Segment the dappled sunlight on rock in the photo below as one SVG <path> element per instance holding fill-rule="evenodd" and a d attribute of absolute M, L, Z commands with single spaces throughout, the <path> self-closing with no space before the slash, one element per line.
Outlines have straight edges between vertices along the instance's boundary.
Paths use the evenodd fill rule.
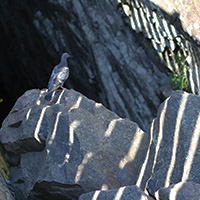
<path fill-rule="evenodd" d="M 181 124 L 181 123 L 186 106 L 188 94 L 183 94 L 182 99 L 181 99 L 179 108 L 176 119 L 174 134 L 173 139 L 173 146 L 171 159 L 167 173 L 165 183 L 165 187 L 168 187 L 170 185 L 170 181 L 172 174 L 173 171 L 175 166 L 177 154 L 176 155 L 178 146 L 180 132 Z"/>
<path fill-rule="evenodd" d="M 34 134 L 34 138 L 39 142 L 41 142 L 39 136 L 38 135 L 40 130 L 41 124 L 42 123 L 45 112 L 48 107 L 47 105 L 46 107 L 42 108 L 41 114 L 39 115 L 39 119 L 38 119 Z"/>
<path fill-rule="evenodd" d="M 153 131 L 154 123 L 154 119 L 149 129 L 149 134 L 150 138 L 149 142 L 149 146 L 148 150 L 146 154 L 146 157 L 143 164 L 141 169 L 140 170 L 140 171 L 137 182 L 136 183 L 136 187 L 137 185 L 140 189 L 142 181 L 146 175 L 145 173 L 148 168 L 150 168 L 150 170 L 153 166 L 153 159 L 151 155 L 150 154 L 150 148 L 152 144 L 153 136 Z"/>
<path fill-rule="evenodd" d="M 76 183 L 80 180 L 82 172 L 83 171 L 85 166 L 88 162 L 89 159 L 92 158 L 93 154 L 94 153 L 90 152 L 85 155 L 84 156 L 84 157 L 81 164 L 78 166 L 77 171 L 75 178 L 75 183 Z"/>
<path fill-rule="evenodd" d="M 79 96 L 78 99 L 74 105 L 72 106 L 71 107 L 69 111 L 73 110 L 74 109 L 78 109 L 80 105 L 82 99 L 83 98 Z"/>
<path fill-rule="evenodd" d="M 171 185 L 171 186 L 166 188 L 162 188 L 156 192 L 155 196 L 157 200 L 180 200 L 198 200 L 200 195 L 200 185 L 196 183 L 188 182 L 179 182 L 179 183 Z"/>
<path fill-rule="evenodd" d="M 79 198 L 81 199 L 93 200 L 95 199 L 102 200 L 108 197 L 116 200 L 120 200 L 126 197 L 132 200 L 134 195 L 137 200 L 141 198 L 152 199 L 141 190 L 142 189 L 152 195 L 160 195 L 167 192 L 170 187 L 170 196 L 178 195 L 183 192 L 182 187 L 197 187 L 193 185 L 175 185 L 173 188 L 171 185 L 183 181 L 200 182 L 199 177 L 195 175 L 199 173 L 199 155 L 198 150 L 200 146 L 199 142 L 200 122 L 200 97 L 179 91 L 173 92 L 171 96 L 160 106 L 157 117 L 153 121 L 147 134 L 136 124 L 128 119 L 121 118 L 101 105 L 72 90 L 65 89 L 61 92 L 56 93 L 55 98 L 59 99 L 60 104 L 55 102 L 49 105 L 44 102 L 44 94 L 40 96 L 40 90 L 33 90 L 33 96 L 30 91 L 23 95 L 27 102 L 30 98 L 32 103 L 23 107 L 19 102 L 14 106 L 13 110 L 4 123 L 3 127 L 0 132 L 0 139 L 5 147 L 10 160 L 13 159 L 11 168 L 10 178 L 16 191 L 17 199 L 41 197 L 47 195 L 53 199 L 67 197 L 77 199 L 81 194 L 86 193 Z M 14 119 L 12 115 L 21 117 L 18 120 Z M 38 95 L 42 104 L 37 104 Z M 23 96 L 20 98 L 23 102 Z"/>
<path fill-rule="evenodd" d="M 92 199 L 93 200 L 98 200 L 98 197 L 101 191 L 99 190 L 97 191 L 95 191 L 93 196 Z"/>
<path fill-rule="evenodd" d="M 105 132 L 105 137 L 110 137 L 112 132 L 115 127 L 116 122 L 120 120 L 123 120 L 121 119 L 115 119 L 111 121 L 106 131 Z"/>
<path fill-rule="evenodd" d="M 154 122 L 153 137 L 153 142 L 151 146 L 150 154 L 154 154 L 154 163 L 153 172 L 151 177 L 148 182 L 147 189 L 152 195 L 158 190 L 165 187 L 170 187 L 171 184 L 177 183 L 181 181 L 190 181 L 200 183 L 200 178 L 196 175 L 199 174 L 199 163 L 200 157 L 198 152 L 198 148 L 200 147 L 199 139 L 200 125 L 200 119 L 199 115 L 200 111 L 200 97 L 183 92 L 179 91 L 172 93 L 171 97 L 170 97 L 160 106 L 157 117 Z M 171 198 L 175 200 L 175 197 Z"/>
<path fill-rule="evenodd" d="M 115 189 L 104 191 L 98 190 L 88 193 L 84 194 L 79 197 L 79 200 L 152 200 L 154 199 L 150 197 L 144 193 L 141 189 L 134 185 L 130 185 L 128 186 L 124 186 L 117 189 Z"/>
<path fill-rule="evenodd" d="M 113 200 L 120 200 L 124 192 L 125 188 L 126 187 L 122 187 L 120 188 L 119 188 Z"/>
<path fill-rule="evenodd" d="M 55 104 L 60 104 L 60 102 L 64 92 L 64 90 L 62 90 L 59 96 L 58 97 L 58 98 Z"/>
<path fill-rule="evenodd" d="M 163 132 L 165 117 L 166 110 L 168 102 L 168 98 L 164 103 L 161 114 L 160 113 L 160 118 L 157 120 L 159 120 L 158 124 L 159 122 L 159 127 L 157 140 L 155 150 L 154 162 L 153 167 L 154 168 L 157 161 L 158 154 L 161 144 L 163 137 Z M 155 120 L 154 123 L 155 125 Z"/>
<path fill-rule="evenodd" d="M 144 134 L 138 131 L 136 131 L 136 133 L 131 143 L 131 147 L 130 147 L 128 152 L 127 155 L 125 155 L 123 159 L 121 159 L 119 163 L 119 167 L 120 169 L 124 168 L 125 165 L 129 162 L 133 161 L 135 159 L 137 152 L 138 151 L 141 144 L 142 139 L 144 135 Z"/>
<path fill-rule="evenodd" d="M 154 49 L 163 64 L 172 72 L 176 72 L 180 71 L 180 67 L 179 63 L 174 62 L 171 55 L 178 51 L 182 54 L 187 58 L 184 62 L 186 66 L 189 66 L 186 74 L 190 91 L 195 94 L 200 94 L 199 73 L 199 55 L 198 46 L 200 43 L 197 39 L 193 38 L 196 43 L 196 45 L 192 42 L 188 38 L 187 34 L 183 33 L 180 25 L 182 18 L 179 18 L 179 14 L 181 15 L 186 12 L 190 17 L 194 15 L 194 12 L 188 13 L 186 8 L 184 10 L 185 4 L 197 14 L 197 10 L 195 7 L 198 1 L 187 4 L 187 2 L 182 3 L 182 8 L 180 13 L 175 13 L 177 8 L 181 7 L 176 5 L 176 7 L 172 16 L 167 15 L 165 11 L 169 8 L 166 4 L 165 6 L 165 10 L 160 9 L 163 5 L 160 4 L 160 0 L 152 1 L 140 1 L 136 0 L 126 1 L 118 0 L 123 10 L 123 13 L 126 17 L 126 23 L 137 33 L 141 33 L 148 43 L 147 47 L 148 49 L 150 45 Z M 184 30 L 191 35 L 190 30 L 193 25 L 189 23 L 188 28 Z M 196 27 L 200 28 L 196 22 Z M 187 21 L 188 16 L 184 19 Z M 197 31 L 195 36 L 198 36 Z M 198 19 L 197 15 L 195 19 Z"/>
<path fill-rule="evenodd" d="M 37 99 L 36 102 L 37 105 L 39 106 L 41 103 L 41 98 L 46 91 L 44 90 L 43 89 L 40 93 L 40 94 Z"/>
<path fill-rule="evenodd" d="M 52 133 L 48 142 L 48 145 L 50 145 L 54 142 L 53 141 L 55 138 L 57 130 L 57 126 L 58 126 L 59 119 L 61 112 L 58 112 L 56 118 L 54 125 L 54 127 Z"/>
<path fill-rule="evenodd" d="M 15 167 L 13 165 L 11 175 L 14 187 L 18 188 L 17 198 L 33 198 L 35 196 L 49 195 L 52 199 L 56 195 L 60 197 L 68 195 L 73 198 L 84 192 L 88 192 L 94 190 L 108 190 L 130 184 L 136 184 L 140 173 L 140 187 L 144 189 L 146 181 L 149 178 L 151 170 L 145 162 L 145 169 L 141 172 L 144 161 L 149 148 L 149 143 L 150 137 L 139 128 L 137 124 L 127 119 L 120 118 L 114 113 L 108 110 L 100 104 L 88 99 L 79 93 L 72 90 L 65 90 L 55 93 L 55 101 L 47 105 L 44 99 L 45 92 L 41 95 L 40 90 L 33 90 L 36 94 L 38 91 L 37 101 L 33 97 L 29 91 L 29 98 L 35 102 L 31 106 L 27 106 L 25 110 L 21 125 L 18 130 L 18 132 L 26 138 L 25 131 L 29 130 L 30 135 L 33 140 L 42 141 L 42 149 L 35 149 L 32 141 L 28 142 L 32 145 L 17 153 L 21 158 L 21 162 L 17 164 L 17 171 L 14 171 Z M 115 195 L 115 199 L 119 199 L 125 193 L 122 187 Z M 25 189 L 19 188 L 18 180 L 23 180 L 23 186 L 28 185 Z M 57 194 L 53 193 L 53 188 L 57 188 Z M 30 171 L 34 171 L 34 177 L 30 177 L 31 175 Z M 20 142 L 16 144 L 16 148 L 24 142 Z M 10 151 L 14 151 L 13 146 L 11 145 Z M 40 101 L 40 106 L 36 103 Z M 20 129 L 21 126 L 26 128 Z M 52 191 L 48 190 L 52 187 Z"/>
<path fill-rule="evenodd" d="M 184 165 L 183 172 L 182 181 L 187 181 L 189 177 L 192 166 L 195 156 L 195 155 L 199 150 L 197 149 L 199 145 L 200 129 L 200 113 L 197 119 L 196 124 L 194 129 L 192 138 L 191 139 L 189 149 L 187 153 Z"/>

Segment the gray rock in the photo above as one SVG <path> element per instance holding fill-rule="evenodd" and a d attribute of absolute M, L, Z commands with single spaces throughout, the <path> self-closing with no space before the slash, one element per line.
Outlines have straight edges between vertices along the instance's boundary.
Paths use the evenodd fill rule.
<path fill-rule="evenodd" d="M 89 97 L 101 103 L 121 117 L 126 117 L 135 122 L 146 132 L 148 126 L 156 115 L 156 110 L 159 105 L 169 94 L 171 90 L 170 79 L 167 74 L 163 72 L 165 68 L 163 64 L 154 60 L 157 55 L 151 44 L 144 50 L 144 42 L 138 43 L 144 39 L 140 33 L 140 38 L 136 38 L 136 34 L 127 26 L 121 13 L 118 1 L 108 0 L 99 1 L 95 3 L 88 0 L 59 1 L 55 0 L 31 2 L 23 0 L 19 2 L 15 0 L 2 0 L 5 2 L 0 5 L 1 14 L 0 23 L 5 25 L 2 28 L 2 46 L 6 47 L 8 52 L 12 51 L 16 55 L 11 57 L 3 51 L 0 55 L 0 61 L 4 67 L 0 72 L 0 85 L 3 85 L 3 94 L 7 94 L 7 98 L 3 96 L 5 104 L 10 101 L 13 105 L 17 98 L 23 93 L 30 88 L 41 88 L 46 86 L 53 66 L 58 62 L 57 58 L 65 50 L 70 53 L 73 57 L 69 62 L 70 69 L 70 77 L 66 84 L 70 88 L 74 88 Z M 9 35 L 12 31 L 14 40 L 15 46 L 10 40 Z M 20 10 L 24 10 L 24 14 L 22 18 Z M 11 93 L 9 88 L 13 88 Z M 12 2 L 13 7 L 9 6 Z M 151 55 L 147 54 L 151 51 Z M 12 99 L 9 97 L 13 95 Z"/>
<path fill-rule="evenodd" d="M 5 146 L 7 151 L 11 152 L 20 149 L 17 153 L 21 158 L 19 165 L 11 168 L 10 177 L 13 184 L 16 190 L 16 199 L 35 199 L 39 198 L 62 199 L 77 199 L 80 194 L 91 191 L 102 189 L 111 189 L 118 188 L 125 185 L 136 184 L 143 189 L 151 172 L 151 164 L 146 165 L 148 160 L 152 160 L 151 156 L 147 154 L 149 147 L 150 136 L 141 130 L 137 124 L 127 119 L 123 119 L 119 117 L 114 113 L 106 109 L 102 104 L 96 103 L 77 92 L 66 89 L 59 93 L 56 93 L 55 100 L 50 106 L 46 104 L 44 98 L 45 92 L 38 90 L 32 90 L 25 93 L 17 102 L 13 109 L 17 111 L 14 115 L 18 116 L 17 112 L 21 113 L 21 124 L 17 127 L 9 127 L 11 117 L 13 112 L 6 118 L 4 123 L 0 132 L 0 140 Z M 36 141 L 42 148 L 38 150 L 32 142 Z M 23 105 L 24 100 L 29 103 L 20 109 L 15 109 Z M 18 134 L 12 134 L 12 140 L 7 139 L 13 132 Z M 26 144 L 30 148 L 22 148 Z"/>
<path fill-rule="evenodd" d="M 36 90 L 32 90 L 25 93 L 22 98 L 20 97 L 17 101 L 7 117 L 4 121 L 2 125 L 3 128 L 0 131 L 0 140 L 9 154 L 12 156 L 14 160 L 15 155 L 19 155 L 19 154 L 31 151 L 41 151 L 44 149 L 45 143 L 44 137 L 47 132 L 46 130 L 42 130 L 42 128 L 39 128 L 42 115 L 40 108 L 37 104 L 35 105 L 35 103 L 39 97 L 40 93 L 39 94 Z M 35 108 L 32 110 L 31 106 L 35 106 Z M 40 135 L 41 131 L 43 135 Z M 30 97 L 31 94 L 32 100 Z M 41 122 L 45 123 L 44 121 Z"/>
<path fill-rule="evenodd" d="M 175 184 L 181 181 L 191 181 L 196 183 L 200 183 L 200 165 L 199 167 L 200 157 L 199 151 L 200 145 L 199 141 L 200 125 L 200 119 L 199 115 L 200 111 L 200 97 L 195 95 L 189 94 L 185 92 L 180 91 L 176 91 L 160 106 L 157 117 L 153 123 L 151 129 L 153 136 L 153 143 L 151 147 L 150 154 L 154 155 L 154 164 L 152 176 L 148 182 L 147 188 L 149 192 L 153 195 L 159 189 L 164 187 L 168 187 L 172 184 Z"/>
<path fill-rule="evenodd" d="M 13 200 L 14 198 L 11 194 L 8 188 L 4 178 L 3 177 L 0 171 L 0 199 L 3 200 Z"/>
<path fill-rule="evenodd" d="M 172 185 L 169 186 L 171 187 L 163 188 L 161 189 L 156 192 L 155 196 L 157 200 L 193 200 L 199 200 L 200 198 L 200 185 L 196 183 L 190 182 L 182 182 Z"/>
<path fill-rule="evenodd" d="M 121 188 L 111 190 L 103 191 L 98 190 L 96 191 L 84 194 L 82 194 L 79 198 L 79 200 L 91 200 L 95 198 L 97 200 L 112 200 L 116 199 L 125 200 L 153 200 L 153 199 L 144 193 L 141 189 L 134 185 L 135 186 L 129 186 L 119 187 Z"/>

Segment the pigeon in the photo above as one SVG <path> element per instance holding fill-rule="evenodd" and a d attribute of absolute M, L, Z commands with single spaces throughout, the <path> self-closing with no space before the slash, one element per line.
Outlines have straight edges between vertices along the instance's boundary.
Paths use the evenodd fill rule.
<path fill-rule="evenodd" d="M 68 79 L 69 75 L 69 70 L 67 62 L 67 58 L 71 56 L 67 53 L 63 53 L 61 57 L 61 60 L 59 64 L 55 66 L 52 72 L 50 79 L 48 83 L 48 90 L 45 96 L 45 100 L 49 102 L 51 102 L 52 101 L 54 96 L 57 89 L 63 86 L 64 82 Z"/>

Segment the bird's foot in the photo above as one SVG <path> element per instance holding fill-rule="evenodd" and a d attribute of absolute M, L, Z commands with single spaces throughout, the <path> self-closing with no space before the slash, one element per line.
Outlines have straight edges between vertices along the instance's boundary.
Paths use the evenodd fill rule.
<path fill-rule="evenodd" d="M 61 91 L 65 89 L 65 88 L 61 86 L 61 88 L 60 86 L 57 90 L 56 88 L 56 91 L 62 90 Z"/>

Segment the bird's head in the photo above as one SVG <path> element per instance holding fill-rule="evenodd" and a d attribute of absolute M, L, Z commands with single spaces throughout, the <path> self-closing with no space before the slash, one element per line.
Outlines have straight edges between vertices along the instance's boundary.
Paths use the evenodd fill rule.
<path fill-rule="evenodd" d="M 66 52 L 64 53 L 63 53 L 61 58 L 61 62 L 66 61 L 67 58 L 70 57 L 72 57 Z"/>

